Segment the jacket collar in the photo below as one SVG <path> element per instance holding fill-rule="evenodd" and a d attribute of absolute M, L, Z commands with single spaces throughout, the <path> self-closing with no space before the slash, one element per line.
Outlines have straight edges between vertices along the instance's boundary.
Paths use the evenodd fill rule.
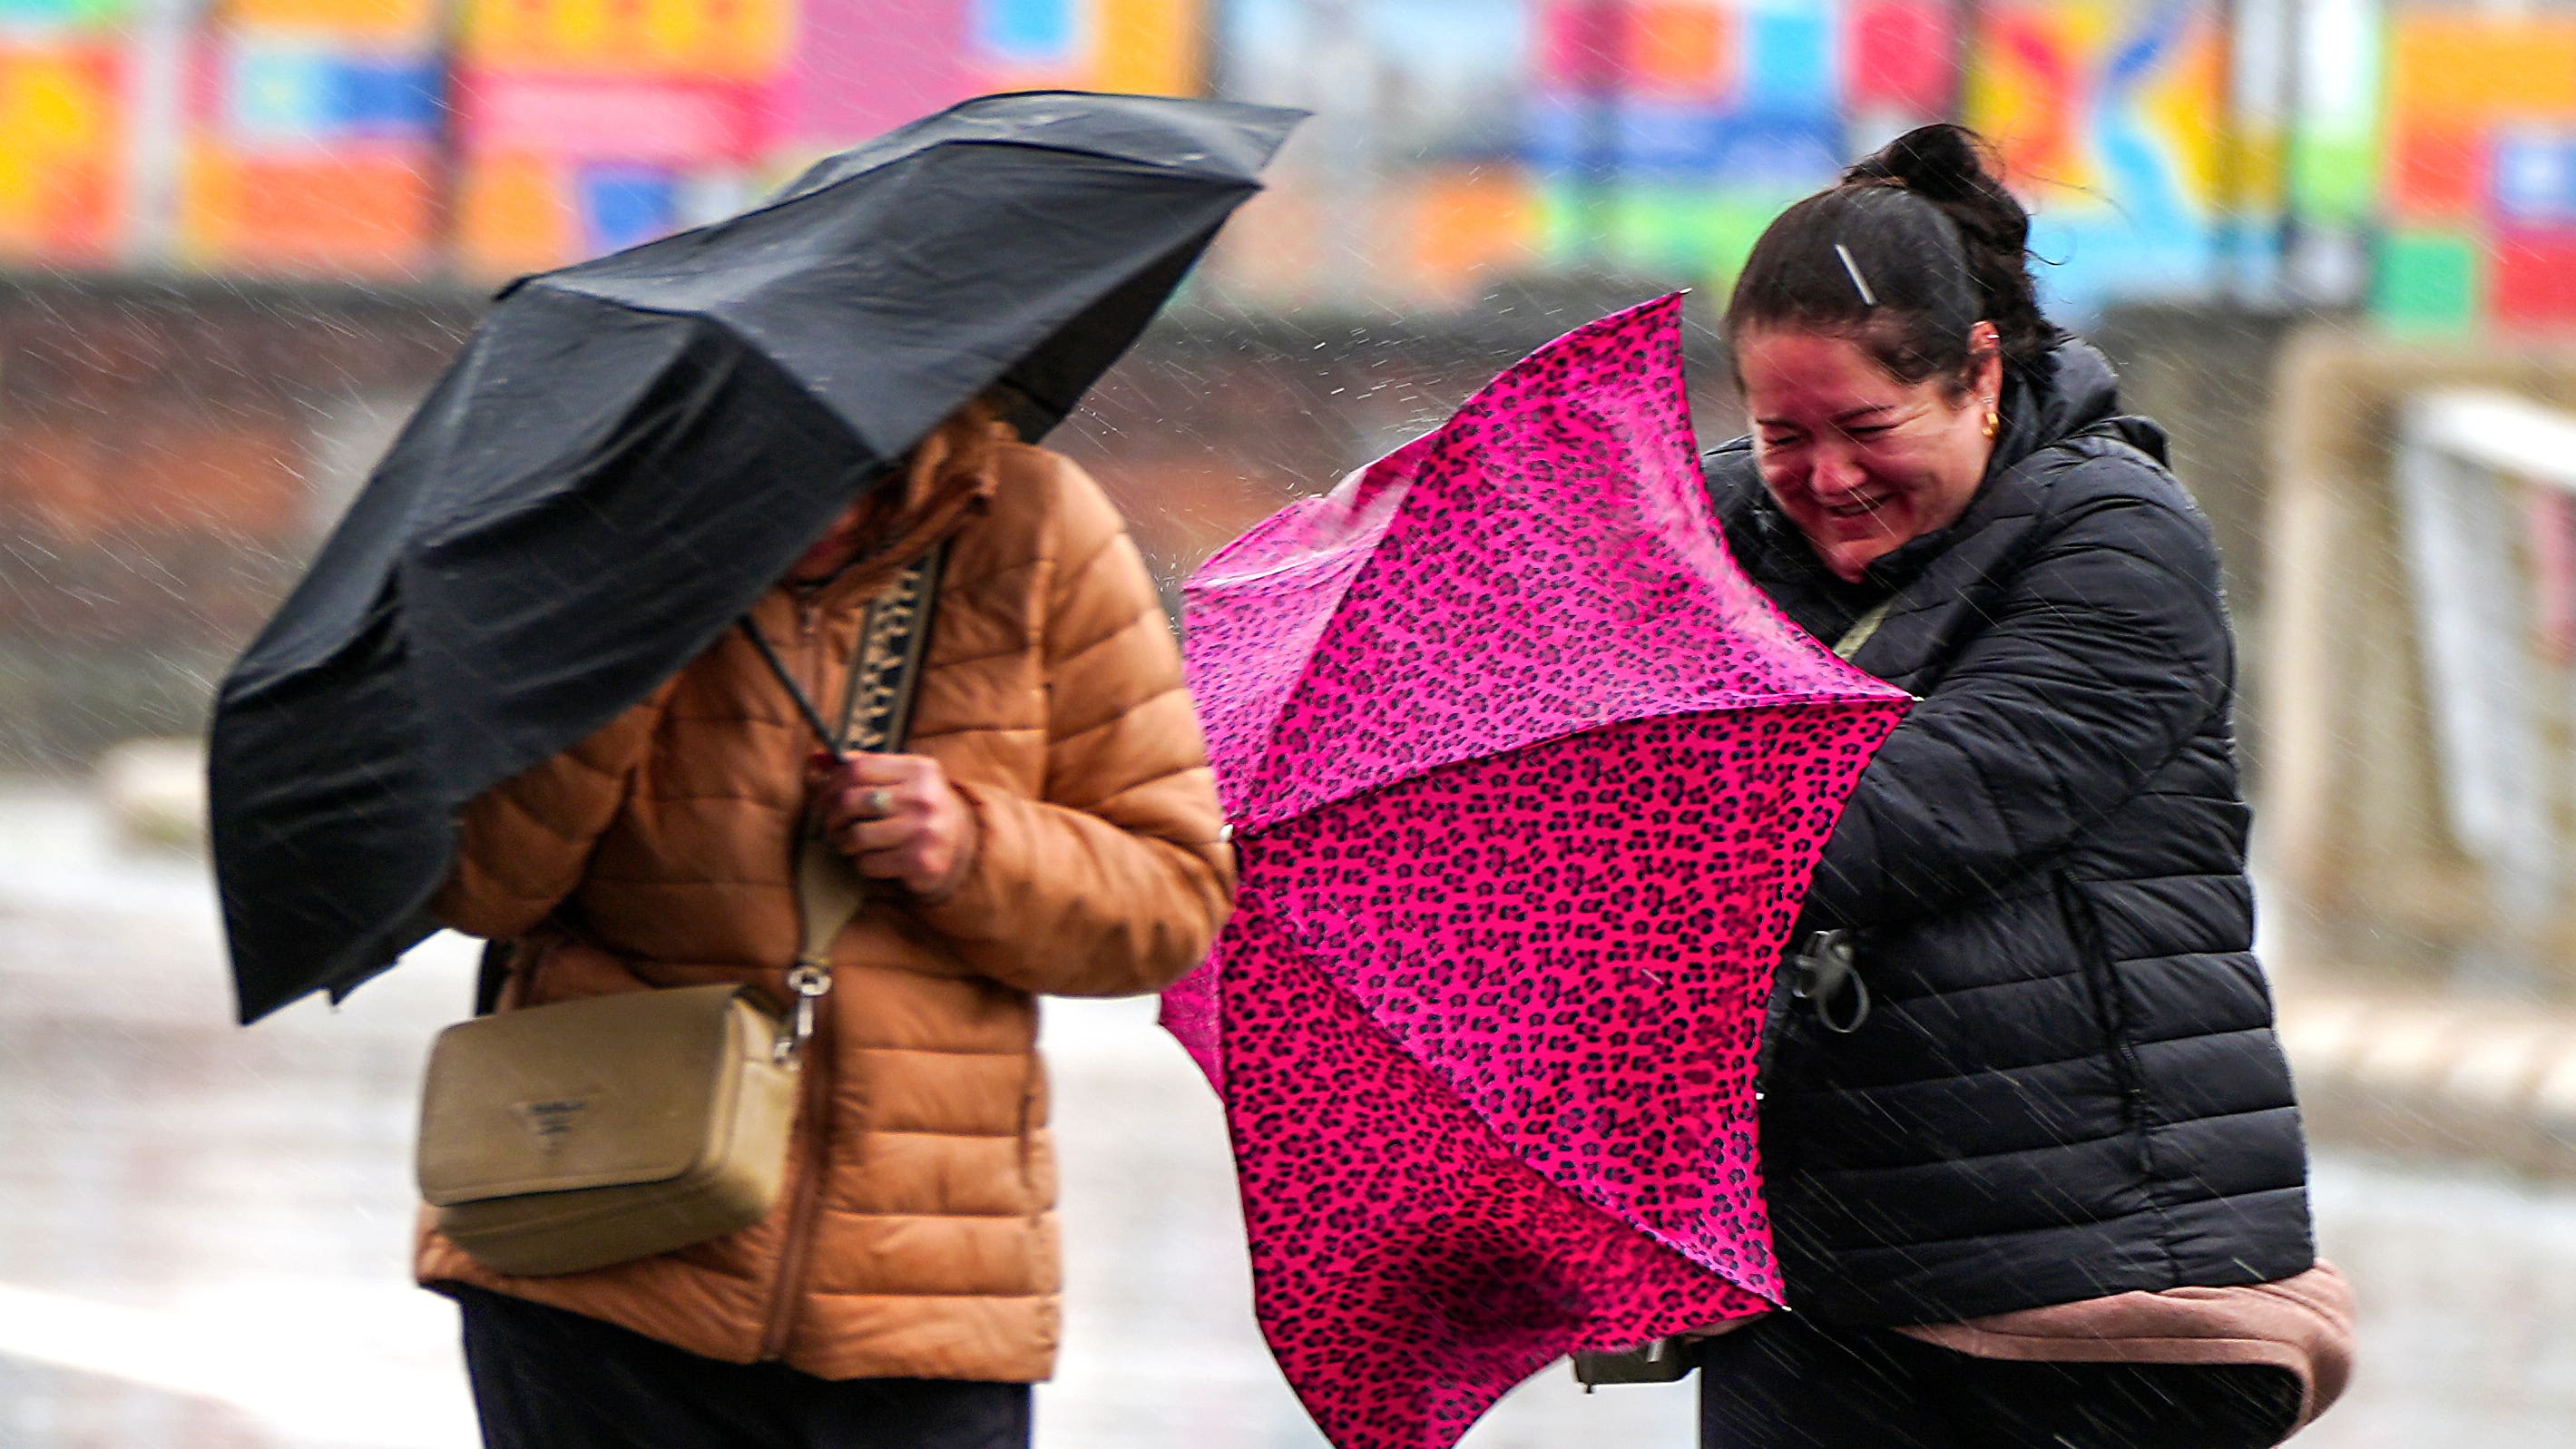
<path fill-rule="evenodd" d="M 2121 416 L 2117 374 L 2107 359 L 2095 347 L 2070 333 L 2059 332 L 2052 348 L 2031 366 L 2009 368 L 2001 409 L 2003 421 L 1987 472 L 1989 481 L 2011 470 L 2037 452 L 2085 432 L 2114 427 L 2164 463 L 2166 452 L 2163 430 L 2145 419 Z"/>
<path fill-rule="evenodd" d="M 968 517 L 987 509 L 998 482 L 998 448 L 1018 436 L 1008 425 L 970 416 L 951 419 L 917 445 L 906 461 L 896 487 L 885 490 L 881 542 L 823 581 L 807 584 L 786 583 L 778 586 L 802 607 L 829 613 L 873 595 L 895 576 L 963 526 Z"/>

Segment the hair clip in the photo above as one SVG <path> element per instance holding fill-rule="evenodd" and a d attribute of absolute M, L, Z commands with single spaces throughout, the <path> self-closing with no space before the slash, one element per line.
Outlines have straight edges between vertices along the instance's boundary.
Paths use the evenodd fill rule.
<path fill-rule="evenodd" d="M 1873 309 L 1879 305 L 1872 290 L 1867 283 L 1850 252 L 1844 244 L 1836 243 L 1834 248 L 1865 307 Z"/>

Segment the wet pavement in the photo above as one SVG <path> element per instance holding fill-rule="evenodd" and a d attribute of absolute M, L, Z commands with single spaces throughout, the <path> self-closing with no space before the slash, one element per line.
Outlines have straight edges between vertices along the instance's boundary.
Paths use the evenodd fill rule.
<path fill-rule="evenodd" d="M 8 1449 L 468 1449 L 475 1443 L 446 1304 L 407 1282 L 412 1095 L 430 1034 L 465 1010 L 471 953 L 451 937 L 431 943 L 337 1012 L 309 1001 L 246 1033 L 232 1028 L 211 894 L 197 860 L 120 850 L 82 794 L 61 785 L 0 782 L 0 1445 Z M 1068 1345 L 1059 1379 L 1041 1392 L 1039 1442 L 1048 1449 L 1312 1449 L 1320 1443 L 1273 1371 L 1254 1331 L 1220 1123 L 1207 1091 L 1141 1002 L 1050 1005 L 1069 1239 Z M 2540 1188 L 2477 1172 L 2326 1154 L 2317 1173 L 2320 1236 L 2363 1300 L 2363 1373 L 2343 1406 L 2297 1442 L 2307 1449 L 2414 1449 L 2430 1443 L 2537 1449 L 2576 1442 L 2576 1187 Z M 1688 1386 L 1578 1392 L 1559 1366 L 1522 1388 L 1467 1439 L 1469 1449 L 1680 1448 L 1691 1443 Z"/>

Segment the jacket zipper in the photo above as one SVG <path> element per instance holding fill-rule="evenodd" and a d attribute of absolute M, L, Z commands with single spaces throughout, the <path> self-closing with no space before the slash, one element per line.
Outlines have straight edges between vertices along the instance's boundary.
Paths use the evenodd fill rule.
<path fill-rule="evenodd" d="M 834 1035 L 831 996 L 826 996 L 801 1066 L 802 1108 L 809 1126 L 802 1173 L 790 1207 L 758 1360 L 775 1361 L 782 1357 L 793 1326 L 795 1305 L 820 1206 L 833 1125 L 830 1093 L 827 1079 Z M 797 599 L 798 636 L 806 648 L 813 688 L 809 698 L 822 699 L 829 665 L 819 627 L 823 596 L 820 591 Z M 1026 1121 L 1034 1099 L 1023 1095 L 1023 1143 L 1026 1147 Z"/>
<path fill-rule="evenodd" d="M 2152 1174 L 2152 1150 L 2148 1134 L 2143 1066 L 2130 1035 L 2127 1007 L 2096 916 L 2077 881 L 2061 873 L 2053 881 L 2060 905 L 2082 961 L 2087 984 L 2094 997 L 2098 1024 L 2105 1034 L 2120 1073 L 2124 1116 L 2128 1130 L 2137 1137 L 2140 1170 Z"/>
<path fill-rule="evenodd" d="M 831 1097 L 827 1081 L 833 1033 L 833 1012 L 827 1008 L 819 1013 L 814 1036 L 808 1042 L 801 1067 L 802 1109 L 807 1121 L 803 1168 L 791 1203 L 767 1320 L 757 1357 L 764 1362 L 782 1358 L 794 1319 L 794 1311 L 822 1195 L 822 1180 L 828 1168 L 828 1148 L 831 1130 Z"/>
<path fill-rule="evenodd" d="M 801 1174 L 791 1201 L 767 1318 L 758 1353 L 759 1361 L 773 1361 L 782 1357 L 793 1326 L 796 1303 L 822 1194 L 822 1178 L 827 1170 L 831 1125 L 827 1077 L 834 1032 L 830 997 L 826 995 L 800 1065 L 801 1110 L 807 1129 Z M 798 600 L 798 636 L 805 647 L 813 697 L 821 697 L 827 663 L 819 630 L 819 602 L 813 597 Z"/>

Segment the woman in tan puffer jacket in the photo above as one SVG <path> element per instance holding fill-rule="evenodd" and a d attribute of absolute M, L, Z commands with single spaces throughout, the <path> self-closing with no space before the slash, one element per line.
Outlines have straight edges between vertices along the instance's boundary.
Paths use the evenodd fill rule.
<path fill-rule="evenodd" d="M 839 700 L 867 599 L 942 539 L 950 544 L 906 751 L 821 770 L 811 729 L 753 644 L 736 630 L 590 739 L 494 789 L 465 811 L 458 863 L 435 908 L 455 930 L 515 942 L 503 1008 L 620 991 L 732 981 L 765 983 L 783 999 L 801 928 L 791 875 L 802 821 L 817 815 L 863 874 L 895 882 L 896 904 L 865 909 L 841 932 L 780 1206 L 746 1231 L 653 1258 L 561 1277 L 513 1278 L 488 1270 L 424 1226 L 417 1276 L 464 1302 L 468 1359 L 489 1445 L 844 1445 L 867 1449 L 1027 1443 L 1028 1385 L 1050 1374 L 1057 1343 L 1059 1263 L 1035 994 L 1116 995 L 1156 991 L 1199 960 L 1231 906 L 1233 867 L 1177 651 L 1141 561 L 1098 487 L 1064 457 L 1023 443 L 977 403 L 925 439 L 891 486 L 847 513 L 749 617 L 813 700 Z"/>

